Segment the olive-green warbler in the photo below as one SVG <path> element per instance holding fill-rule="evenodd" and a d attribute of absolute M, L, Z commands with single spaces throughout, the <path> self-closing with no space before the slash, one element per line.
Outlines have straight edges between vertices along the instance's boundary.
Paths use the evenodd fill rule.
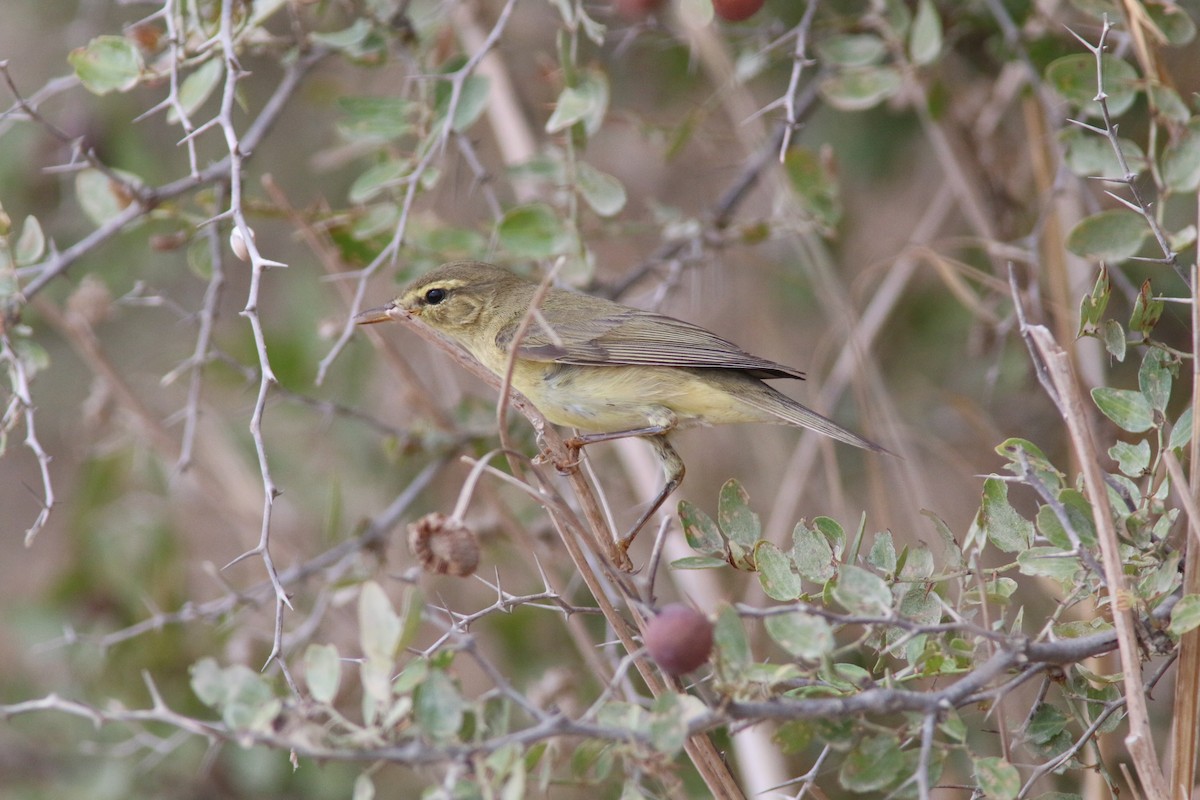
<path fill-rule="evenodd" d="M 886 452 L 883 448 L 824 417 L 764 383 L 764 379 L 805 377 L 798 370 L 752 355 L 707 330 L 687 322 L 572 291 L 550 287 L 519 341 L 513 341 L 537 294 L 539 286 L 495 265 L 467 261 L 448 263 L 413 281 L 393 302 L 363 312 L 354 319 L 362 325 L 400 318 L 417 319 L 459 344 L 490 371 L 503 378 L 512 359 L 512 384 L 552 423 L 588 432 L 567 442 L 573 447 L 630 436 L 645 437 L 654 446 L 666 472 L 666 485 L 631 530 L 618 544 L 622 556 L 640 529 L 684 479 L 684 464 L 666 437 L 672 430 L 693 426 L 749 422 L 782 423 L 807 428 L 860 448 Z"/>

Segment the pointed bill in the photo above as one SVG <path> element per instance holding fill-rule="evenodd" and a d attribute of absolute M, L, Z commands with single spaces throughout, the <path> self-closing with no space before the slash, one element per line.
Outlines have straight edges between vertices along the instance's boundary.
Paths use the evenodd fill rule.
<path fill-rule="evenodd" d="M 397 318 L 398 314 L 396 307 L 395 302 L 391 302 L 386 305 L 366 310 L 358 314 L 353 318 L 355 323 L 361 325 L 390 321 Z"/>

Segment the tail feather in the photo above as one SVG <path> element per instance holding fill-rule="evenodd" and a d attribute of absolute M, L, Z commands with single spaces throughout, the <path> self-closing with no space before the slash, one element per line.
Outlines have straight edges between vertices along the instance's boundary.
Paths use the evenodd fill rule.
<path fill-rule="evenodd" d="M 742 400 L 753 407 L 785 423 L 810 429 L 844 443 L 875 452 L 891 453 L 885 448 L 843 427 L 765 384 L 761 384 L 762 391 L 742 395 Z"/>

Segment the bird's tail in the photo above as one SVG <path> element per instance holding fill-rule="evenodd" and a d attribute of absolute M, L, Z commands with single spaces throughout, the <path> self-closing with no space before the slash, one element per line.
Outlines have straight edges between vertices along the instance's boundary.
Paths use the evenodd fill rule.
<path fill-rule="evenodd" d="M 847 444 L 876 452 L 891 453 L 887 449 L 847 429 L 765 384 L 761 384 L 762 391 L 741 394 L 741 399 L 749 405 L 785 423 L 810 429 Z"/>

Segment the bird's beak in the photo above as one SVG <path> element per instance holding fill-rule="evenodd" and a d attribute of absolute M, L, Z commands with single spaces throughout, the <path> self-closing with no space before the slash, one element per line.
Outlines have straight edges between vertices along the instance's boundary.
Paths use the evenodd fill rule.
<path fill-rule="evenodd" d="M 394 301 L 382 306 L 366 310 L 358 314 L 353 318 L 355 323 L 360 325 L 371 324 L 389 321 L 395 319 L 397 314 L 396 305 Z"/>

